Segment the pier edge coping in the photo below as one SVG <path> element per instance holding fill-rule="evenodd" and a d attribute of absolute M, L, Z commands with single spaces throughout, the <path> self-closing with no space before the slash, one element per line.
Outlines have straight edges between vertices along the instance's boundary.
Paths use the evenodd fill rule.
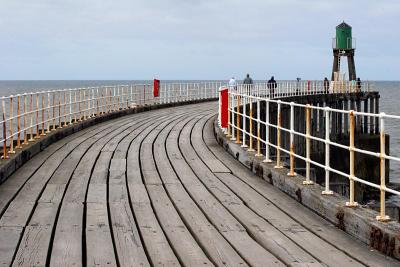
<path fill-rule="evenodd" d="M 345 206 L 347 199 L 336 193 L 330 196 L 323 196 L 321 193 L 325 188 L 318 184 L 310 185 L 302 185 L 306 178 L 300 175 L 293 177 L 287 177 L 288 168 L 278 169 L 274 168 L 277 162 L 267 163 L 263 162 L 263 157 L 255 157 L 255 152 L 249 152 L 233 141 L 230 141 L 218 126 L 216 119 L 214 122 L 214 133 L 219 144 L 223 147 L 225 151 L 255 174 L 267 182 L 296 200 L 300 203 L 327 220 L 332 223 L 337 227 L 371 247 L 370 248 L 397 259 L 400 260 L 400 223 L 392 221 L 386 223 L 377 221 L 375 218 L 379 213 L 371 209 L 362 207 L 353 208 L 349 208 Z"/>
<path fill-rule="evenodd" d="M 48 134 L 40 139 L 25 146 L 21 149 L 16 149 L 16 154 L 9 154 L 9 159 L 4 160 L 0 160 L 0 185 L 10 177 L 17 170 L 36 155 L 52 144 L 70 135 L 79 131 L 103 122 L 118 118 L 124 116 L 159 109 L 163 108 L 174 107 L 217 100 L 219 98 L 209 98 L 207 99 L 192 100 L 173 103 L 169 103 L 146 105 L 142 105 L 131 108 L 118 110 L 114 112 L 98 115 L 96 117 L 87 119 L 77 123 L 70 124 L 66 127 L 56 129 L 56 131 L 48 133 Z"/>

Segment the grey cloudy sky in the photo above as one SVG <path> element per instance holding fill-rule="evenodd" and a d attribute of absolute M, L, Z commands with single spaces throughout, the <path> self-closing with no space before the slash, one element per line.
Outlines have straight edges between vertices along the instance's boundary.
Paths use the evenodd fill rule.
<path fill-rule="evenodd" d="M 330 75 L 332 64 L 331 42 L 335 32 L 335 26 L 345 19 L 353 28 L 353 36 L 357 38 L 356 63 L 358 75 L 363 79 L 400 80 L 400 33 L 400 1 L 396 0 L 334 0 L 252 0 L 248 1 L 230 0 L 76 0 L 0 0 L 0 79 L 149 79 L 156 77 L 163 79 L 227 79 L 233 75 L 241 79 L 248 71 L 255 79 L 264 79 L 272 75 L 279 79 L 292 79 L 299 77 L 306 79 L 319 79 Z"/>

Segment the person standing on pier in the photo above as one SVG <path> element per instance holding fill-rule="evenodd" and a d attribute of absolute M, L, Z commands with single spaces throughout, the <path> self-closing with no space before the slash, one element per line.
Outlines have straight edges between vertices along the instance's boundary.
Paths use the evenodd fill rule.
<path fill-rule="evenodd" d="M 324 90 L 326 95 L 327 94 L 329 89 L 329 79 L 328 81 L 327 77 L 325 77 L 323 85 L 324 85 Z"/>
<path fill-rule="evenodd" d="M 274 80 L 274 76 L 272 76 L 270 80 L 268 80 L 267 86 L 270 92 L 271 99 L 272 98 L 273 98 L 275 94 L 275 90 L 277 87 L 277 83 L 275 79 Z"/>
<path fill-rule="evenodd" d="M 252 85 L 253 83 L 253 81 L 249 74 L 247 74 L 245 80 L 244 78 L 243 84 L 248 85 Z"/>
<path fill-rule="evenodd" d="M 356 81 L 356 92 L 361 92 L 361 82 L 360 78 L 357 78 Z"/>
<path fill-rule="evenodd" d="M 231 91 L 235 91 L 236 93 L 237 87 L 237 83 L 235 78 L 233 77 L 232 77 L 229 82 L 228 84 Z"/>

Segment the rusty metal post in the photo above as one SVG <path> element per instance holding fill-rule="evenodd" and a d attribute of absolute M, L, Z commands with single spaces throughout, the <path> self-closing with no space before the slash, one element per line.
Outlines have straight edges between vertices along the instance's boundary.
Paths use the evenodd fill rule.
<path fill-rule="evenodd" d="M 385 182 L 385 155 L 386 157 L 385 148 L 385 132 L 384 117 L 385 113 L 381 112 L 383 113 L 380 113 L 380 215 L 376 216 L 376 219 L 379 221 L 386 222 L 390 220 L 389 216 L 385 214 L 385 191 L 386 187 Z"/>
<path fill-rule="evenodd" d="M 277 139 L 276 158 L 276 166 L 273 168 L 283 168 L 283 165 L 281 165 L 280 147 L 281 141 L 281 120 L 282 115 L 281 112 L 281 100 L 278 100 L 277 120 Z"/>
<path fill-rule="evenodd" d="M 16 148 L 20 149 L 21 147 L 22 149 L 21 140 L 21 98 L 19 94 L 17 97 L 17 132 L 18 130 L 17 137 L 17 144 Z"/>
<path fill-rule="evenodd" d="M 69 124 L 72 124 L 72 89 L 70 89 L 69 92 Z"/>
<path fill-rule="evenodd" d="M 9 157 L 7 153 L 7 141 L 6 118 L 5 100 L 4 96 L 3 98 L 2 96 L 2 101 L 3 123 L 3 154 L 1 158 L 4 159 L 8 159 Z"/>
<path fill-rule="evenodd" d="M 313 184 L 313 181 L 310 180 L 310 166 L 311 156 L 310 158 L 311 150 L 311 106 L 307 104 L 306 109 L 306 180 L 304 181 L 303 182 L 304 185 L 309 185 Z"/>
<path fill-rule="evenodd" d="M 36 132 L 35 139 L 40 139 L 40 135 L 39 124 L 40 126 L 39 117 L 39 93 L 36 93 Z"/>
<path fill-rule="evenodd" d="M 50 104 L 51 100 L 50 96 L 50 92 L 48 92 L 47 95 L 47 113 L 46 128 L 46 133 L 49 133 L 50 131 Z"/>
<path fill-rule="evenodd" d="M 61 106 L 61 92 L 59 92 L 58 103 L 58 120 L 59 128 L 62 128 L 62 123 L 61 118 L 62 120 L 61 109 L 62 111 Z"/>
<path fill-rule="evenodd" d="M 27 140 L 31 142 L 34 141 L 33 128 L 33 115 L 34 117 L 33 112 L 33 93 L 31 93 L 30 96 L 30 113 L 29 111 L 30 115 L 30 138 L 31 139 Z"/>
<path fill-rule="evenodd" d="M 240 144 L 241 143 L 240 138 L 240 105 L 241 99 L 239 98 L 241 98 L 239 94 L 237 96 L 237 107 L 236 120 L 237 118 L 236 125 L 236 144 Z"/>
<path fill-rule="evenodd" d="M 294 102 L 291 102 L 290 105 L 290 170 L 288 174 L 287 173 L 288 176 L 293 177 L 297 175 L 294 170 L 295 168 L 295 153 L 294 134 Z"/>
<path fill-rule="evenodd" d="M 10 124 L 9 132 L 10 138 L 10 143 L 9 154 L 13 154 L 15 153 L 14 149 L 13 134 L 13 118 L 14 114 L 13 109 L 13 96 L 10 96 L 10 120 L 9 118 Z"/>
<path fill-rule="evenodd" d="M 354 143 L 355 127 L 355 123 L 354 112 L 352 109 L 350 112 L 350 142 L 349 146 L 350 156 L 350 174 L 349 176 L 350 186 L 349 190 L 350 198 L 349 202 L 346 202 L 346 206 L 349 207 L 357 207 L 358 203 L 354 201 L 354 190 L 355 192 L 354 183 L 355 170 L 354 172 L 355 166 L 355 158 Z"/>
<path fill-rule="evenodd" d="M 47 135 L 45 133 L 45 115 L 44 98 L 44 93 L 42 93 L 41 96 L 42 96 L 41 99 L 41 112 L 42 118 L 41 127 L 42 125 L 41 134 L 39 135 L 43 136 Z"/>
<path fill-rule="evenodd" d="M 62 126 L 66 127 L 68 125 L 67 118 L 67 92 L 68 91 L 64 90 L 64 97 L 63 101 L 64 105 L 63 104 L 64 114 L 64 125 Z"/>
<path fill-rule="evenodd" d="M 246 91 L 245 87 L 242 92 L 242 97 L 243 95 L 242 102 L 242 143 L 241 147 L 246 148 L 247 148 L 246 139 L 246 124 L 247 106 L 246 106 L 248 101 L 247 101 L 248 99 L 244 96 L 246 92 Z"/>
<path fill-rule="evenodd" d="M 53 105 L 52 112 L 52 116 L 53 124 L 52 131 L 55 131 L 56 129 L 56 99 L 55 101 L 56 97 L 56 92 L 53 92 L 52 105 Z"/>
<path fill-rule="evenodd" d="M 261 152 L 261 137 L 260 130 L 261 132 L 260 113 L 260 103 L 258 96 L 259 97 L 257 94 L 257 152 L 255 156 L 257 157 L 261 157 L 264 155 Z"/>
<path fill-rule="evenodd" d="M 27 135 L 27 95 L 25 92 L 24 97 L 24 127 L 23 125 L 24 129 L 24 140 L 23 144 L 25 145 L 28 144 Z"/>

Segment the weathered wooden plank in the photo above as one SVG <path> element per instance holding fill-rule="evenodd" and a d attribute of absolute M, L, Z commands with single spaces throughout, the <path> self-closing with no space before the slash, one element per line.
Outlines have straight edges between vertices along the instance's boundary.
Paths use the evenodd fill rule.
<path fill-rule="evenodd" d="M 64 192 L 66 188 L 66 184 L 47 184 L 38 202 L 46 202 L 57 203 L 61 202 Z"/>
<path fill-rule="evenodd" d="M 110 203 L 111 219 L 114 236 L 115 244 L 118 256 L 120 266 L 150 266 L 150 264 L 145 253 L 136 225 L 133 215 L 128 202 L 113 202 L 115 203 Z"/>
<path fill-rule="evenodd" d="M 52 248 L 50 262 L 50 266 L 61 267 L 78 266 L 82 266 L 82 233 L 83 211 L 83 204 L 79 203 L 73 203 L 63 202 L 61 208 L 55 232 Z"/>
<path fill-rule="evenodd" d="M 176 184 L 167 184 L 166 186 L 168 193 L 179 211 L 182 219 L 198 241 L 199 243 L 216 266 L 247 266 L 247 264 L 221 234 L 212 224 L 207 218 L 196 204 L 190 197 L 182 185 Z"/>
<path fill-rule="evenodd" d="M 230 170 L 220 161 L 216 158 L 212 152 L 208 149 L 203 140 L 203 129 L 205 124 L 209 119 L 215 115 L 213 113 L 212 115 L 206 116 L 199 121 L 199 122 L 194 125 L 192 132 L 192 136 L 191 140 L 194 149 L 198 155 L 204 162 L 211 171 L 215 173 L 230 173 Z"/>
<path fill-rule="evenodd" d="M 12 260 L 13 260 L 13 256 L 17 248 L 19 239 L 20 239 L 23 228 L 21 227 L 0 227 L 0 266 L 11 266 Z"/>
<path fill-rule="evenodd" d="M 167 195 L 162 185 L 146 185 L 158 219 L 173 248 L 183 265 L 188 266 L 212 266 L 212 264 L 194 239 L 181 219 Z"/>
<path fill-rule="evenodd" d="M 17 201 L 12 201 L 11 203 L 3 215 L 0 220 L 0 226 L 20 226 L 22 227 L 26 225 L 30 214 L 35 205 L 35 203 L 33 202 Z"/>
<path fill-rule="evenodd" d="M 111 236 L 110 227 L 108 221 L 108 214 L 107 207 L 106 203 L 87 203 L 86 231 L 86 243 L 87 265 L 90 266 L 117 266 L 116 260 L 116 256 L 114 252 L 113 243 Z"/>
<path fill-rule="evenodd" d="M 57 214 L 58 204 L 54 203 L 39 203 L 36 208 L 34 214 L 25 230 L 13 264 L 13 266 L 45 266 L 51 238 L 51 234 L 55 220 L 56 214 Z"/>

